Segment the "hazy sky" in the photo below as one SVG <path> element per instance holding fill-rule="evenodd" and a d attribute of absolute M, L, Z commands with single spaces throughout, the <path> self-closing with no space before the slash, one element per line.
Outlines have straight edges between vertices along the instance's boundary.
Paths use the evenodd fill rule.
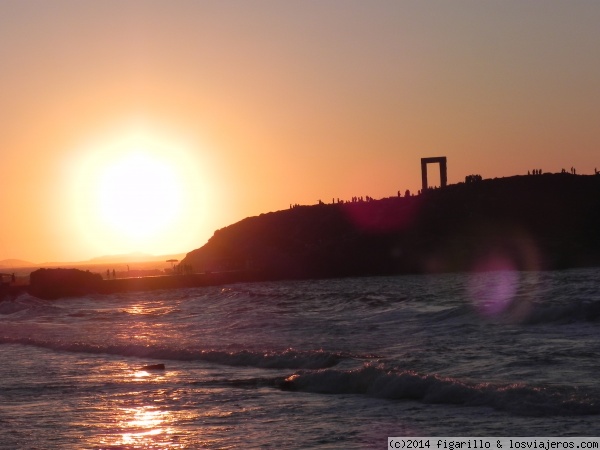
<path fill-rule="evenodd" d="M 141 251 L 156 254 L 186 252 L 202 246 L 215 230 L 252 215 L 289 208 L 290 203 L 310 204 L 367 195 L 378 198 L 420 188 L 420 157 L 447 156 L 450 184 L 476 173 L 486 178 L 522 174 L 537 167 L 550 172 L 574 166 L 579 173 L 592 173 L 600 164 L 600 1 L 455 0 L 375 1 L 124 1 L 0 0 L 0 167 L 2 219 L 0 223 L 0 258 L 23 258 L 34 262 L 83 260 L 100 255 Z"/>

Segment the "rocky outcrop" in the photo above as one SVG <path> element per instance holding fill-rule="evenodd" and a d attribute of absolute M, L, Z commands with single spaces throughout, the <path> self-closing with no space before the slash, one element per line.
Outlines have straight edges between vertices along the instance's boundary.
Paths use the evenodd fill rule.
<path fill-rule="evenodd" d="M 325 204 L 298 207 L 248 218 L 220 230 L 202 247 L 187 254 L 181 264 L 192 268 L 196 272 L 219 272 L 231 270 L 250 270 L 261 279 L 297 278 L 433 272 L 506 268 L 524 270 L 553 269 L 600 264 L 600 176 L 583 176 L 568 174 L 545 174 L 474 181 L 452 185 L 416 196 L 389 198 L 364 202 Z"/>
<path fill-rule="evenodd" d="M 44 299 L 55 299 L 63 297 L 69 297 L 80 296 L 101 291 L 103 281 L 101 275 L 75 269 L 47 269 L 44 268 L 33 271 L 30 275 L 29 293 L 34 296 Z"/>

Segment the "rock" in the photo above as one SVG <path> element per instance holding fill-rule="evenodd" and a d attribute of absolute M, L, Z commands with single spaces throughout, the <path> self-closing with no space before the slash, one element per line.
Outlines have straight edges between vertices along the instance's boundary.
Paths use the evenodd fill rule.
<path fill-rule="evenodd" d="M 99 292 L 103 281 L 101 275 L 75 269 L 38 269 L 30 274 L 29 294 L 42 299 L 55 299 L 63 297 L 69 297 L 82 296 L 87 294 Z"/>
<path fill-rule="evenodd" d="M 165 370 L 165 365 L 161 363 L 162 364 L 153 364 L 144 366 L 139 369 L 141 370 L 155 370 L 160 371 Z"/>

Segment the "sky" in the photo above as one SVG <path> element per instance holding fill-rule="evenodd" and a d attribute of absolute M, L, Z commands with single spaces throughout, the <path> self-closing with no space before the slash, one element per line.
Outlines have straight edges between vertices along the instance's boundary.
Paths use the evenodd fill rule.
<path fill-rule="evenodd" d="M 579 174 L 592 174 L 600 164 L 600 51 L 600 2 L 594 0 L 544 1 L 513 0 L 275 1 L 152 1 L 0 0 L 0 206 L 0 259 L 19 258 L 34 262 L 86 260 L 93 257 L 139 251 L 158 255 L 188 252 L 203 245 L 219 229 L 250 216 L 289 208 L 290 204 L 313 204 L 358 196 L 380 198 L 420 189 L 420 157 L 448 157 L 448 183 L 458 183 L 471 173 L 487 178 L 512 176 L 536 169 L 552 172 L 575 167 Z M 434 169 L 430 171 L 430 184 L 440 183 Z"/>

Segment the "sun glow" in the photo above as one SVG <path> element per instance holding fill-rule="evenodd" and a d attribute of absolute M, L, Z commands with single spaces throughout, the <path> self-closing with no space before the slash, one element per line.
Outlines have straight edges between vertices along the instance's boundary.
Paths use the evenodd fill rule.
<path fill-rule="evenodd" d="M 181 218 L 184 189 L 177 175 L 177 168 L 173 167 L 166 158 L 150 154 L 140 149 L 120 157 L 113 163 L 104 167 L 100 174 L 96 192 L 100 218 L 104 224 L 117 233 L 122 233 L 131 239 L 147 238 L 167 232 L 174 222 Z"/>
<path fill-rule="evenodd" d="M 72 181 L 68 188 L 72 199 L 70 210 L 75 219 L 77 231 L 94 256 L 142 251 L 147 253 L 164 254 L 188 251 L 202 244 L 198 239 L 207 213 L 207 199 L 212 197 L 213 186 L 211 177 L 206 175 L 209 164 L 203 160 L 202 147 L 188 142 L 145 130 L 127 133 L 112 141 L 98 140 L 82 149 L 78 149 L 78 154 L 71 163 L 70 170 Z"/>

